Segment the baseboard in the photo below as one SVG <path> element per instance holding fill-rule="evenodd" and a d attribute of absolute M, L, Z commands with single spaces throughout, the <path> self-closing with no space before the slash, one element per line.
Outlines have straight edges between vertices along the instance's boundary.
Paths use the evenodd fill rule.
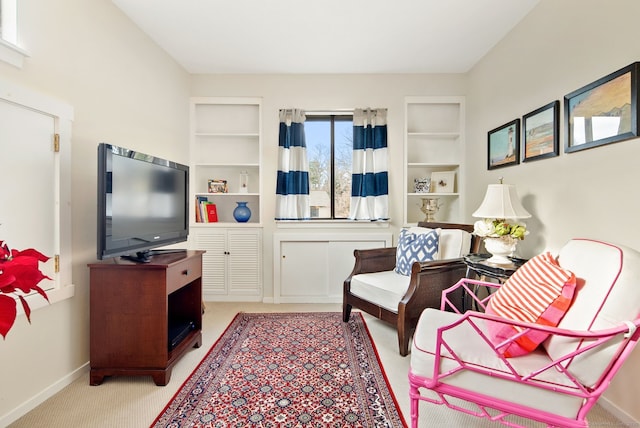
<path fill-rule="evenodd" d="M 79 378 L 89 370 L 89 361 L 83 365 L 40 392 L 36 395 L 29 399 L 19 406 L 0 418 L 0 427 L 4 427 L 14 422 L 41 404 L 48 399 L 52 397 L 74 381 Z"/>
<path fill-rule="evenodd" d="M 626 426 L 631 427 L 635 427 L 640 426 L 640 421 L 636 420 L 631 416 L 627 413 L 611 402 L 604 397 L 601 397 L 598 401 L 599 405 L 618 419 Z"/>

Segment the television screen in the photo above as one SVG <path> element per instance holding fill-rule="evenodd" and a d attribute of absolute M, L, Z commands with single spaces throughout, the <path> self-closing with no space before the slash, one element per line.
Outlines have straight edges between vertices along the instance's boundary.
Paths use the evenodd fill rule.
<path fill-rule="evenodd" d="M 188 166 L 102 142 L 98 147 L 98 259 L 120 256 L 125 256 L 141 262 L 149 261 L 150 250 L 166 245 L 186 241 L 188 234 Z"/>

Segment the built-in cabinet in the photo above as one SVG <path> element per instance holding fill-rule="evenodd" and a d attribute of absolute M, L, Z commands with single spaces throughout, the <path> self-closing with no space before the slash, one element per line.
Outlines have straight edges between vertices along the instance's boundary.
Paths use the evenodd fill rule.
<path fill-rule="evenodd" d="M 258 97 L 193 97 L 190 104 L 191 123 L 190 164 L 191 217 L 190 228 L 190 244 L 193 249 L 204 250 L 202 280 L 204 301 L 262 301 L 262 222 L 261 202 L 262 186 L 261 167 L 262 145 L 261 126 L 262 114 L 262 99 Z M 251 211 L 251 218 L 246 222 L 235 221 L 233 213 L 239 202 L 244 202 Z M 215 205 L 217 221 L 213 222 L 206 218 L 206 208 L 197 213 L 203 201 Z"/>
<path fill-rule="evenodd" d="M 404 225 L 413 225 L 426 219 L 426 213 L 421 209 L 425 205 L 436 205 L 438 208 L 434 215 L 436 221 L 451 222 L 463 221 L 464 216 L 463 179 L 465 111 L 465 97 L 421 97 L 413 96 L 405 98 L 405 124 L 404 147 L 405 158 L 404 171 Z"/>
<path fill-rule="evenodd" d="M 274 238 L 274 303 L 342 303 L 343 287 L 344 281 L 352 271 L 355 261 L 353 253 L 355 249 L 366 249 L 392 246 L 392 233 L 331 233 L 327 234 L 315 233 L 275 233 Z"/>
<path fill-rule="evenodd" d="M 195 231 L 194 238 L 195 247 L 206 252 L 203 256 L 203 297 L 205 301 L 262 301 L 262 228 L 214 228 L 208 230 L 200 229 Z"/>

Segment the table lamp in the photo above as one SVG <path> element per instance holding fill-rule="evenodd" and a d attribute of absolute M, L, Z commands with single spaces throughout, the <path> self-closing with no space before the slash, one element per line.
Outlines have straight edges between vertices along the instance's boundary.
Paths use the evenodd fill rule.
<path fill-rule="evenodd" d="M 474 223 L 474 234 L 483 237 L 485 248 L 493 256 L 485 262 L 502 265 L 513 263 L 507 257 L 514 253 L 517 245 L 517 241 L 521 239 L 528 233 L 524 224 L 507 220 L 514 220 L 531 217 L 530 213 L 521 205 L 515 185 L 503 184 L 500 177 L 500 184 L 489 184 L 484 199 L 480 206 L 471 216 L 484 219 Z"/>

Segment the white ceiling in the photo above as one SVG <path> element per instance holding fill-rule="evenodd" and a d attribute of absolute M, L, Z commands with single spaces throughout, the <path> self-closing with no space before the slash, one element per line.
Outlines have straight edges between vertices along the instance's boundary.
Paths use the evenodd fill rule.
<path fill-rule="evenodd" d="M 538 0 L 253 0 L 112 0 L 129 18 L 190 73 L 466 73 L 537 4 Z"/>

